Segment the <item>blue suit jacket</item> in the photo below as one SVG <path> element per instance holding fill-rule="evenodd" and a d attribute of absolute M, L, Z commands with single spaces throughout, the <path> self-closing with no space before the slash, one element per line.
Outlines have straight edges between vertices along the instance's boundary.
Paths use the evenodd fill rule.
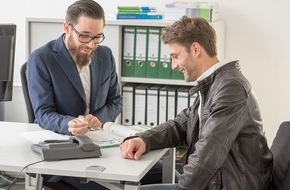
<path fill-rule="evenodd" d="M 34 111 L 36 122 L 42 127 L 63 134 L 69 134 L 67 122 L 80 115 L 85 114 L 86 108 L 86 101 L 84 89 L 75 64 L 64 43 L 62 35 L 56 40 L 50 42 L 33 52 L 29 57 L 27 67 L 27 74 L 28 86 L 30 97 Z M 103 124 L 109 121 L 114 121 L 121 111 L 122 102 L 114 58 L 110 49 L 104 46 L 99 46 L 95 53 L 90 65 L 91 81 L 90 113 L 98 117 Z"/>

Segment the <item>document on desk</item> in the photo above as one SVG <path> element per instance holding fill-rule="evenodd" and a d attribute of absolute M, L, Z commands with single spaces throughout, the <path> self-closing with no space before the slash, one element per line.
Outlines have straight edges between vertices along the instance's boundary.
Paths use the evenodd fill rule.
<path fill-rule="evenodd" d="M 94 143 L 99 145 L 101 147 L 99 148 L 113 147 L 118 146 L 122 143 L 124 138 L 137 135 L 153 127 L 145 125 L 129 125 L 131 126 L 122 125 L 111 122 L 108 122 L 103 125 L 103 130 L 95 131 L 90 131 L 85 134 L 87 136 L 91 138 Z"/>
<path fill-rule="evenodd" d="M 118 146 L 122 143 L 123 139 L 123 137 L 118 136 L 102 130 L 98 131 L 90 131 L 85 134 L 87 136 L 91 138 L 91 140 L 101 148 L 113 147 Z M 69 136 L 56 133 L 52 131 L 48 130 L 42 130 L 40 131 L 36 131 L 24 132 L 20 133 L 21 135 L 35 144 L 49 140 L 57 140 L 55 141 L 62 140 L 69 140 Z"/>
<path fill-rule="evenodd" d="M 42 142 L 46 140 L 69 140 L 69 136 L 67 135 L 65 135 L 59 134 L 49 130 L 43 130 L 39 131 L 35 131 L 23 132 L 19 134 L 24 137 L 34 143 L 37 143 Z"/>
<path fill-rule="evenodd" d="M 146 130 L 151 128 L 151 127 L 144 125 L 132 125 L 128 126 L 116 124 L 112 122 L 108 122 L 103 125 L 103 130 L 93 131 L 88 131 L 85 135 L 91 138 L 91 140 L 101 148 L 115 147 L 120 145 L 123 141 L 123 139 L 129 136 L 137 135 L 138 133 L 146 131 Z M 20 133 L 21 135 L 35 144 L 49 140 L 69 140 L 70 136 L 66 135 L 59 134 L 49 130 L 43 130 L 39 131 L 34 131 L 24 132 Z"/>

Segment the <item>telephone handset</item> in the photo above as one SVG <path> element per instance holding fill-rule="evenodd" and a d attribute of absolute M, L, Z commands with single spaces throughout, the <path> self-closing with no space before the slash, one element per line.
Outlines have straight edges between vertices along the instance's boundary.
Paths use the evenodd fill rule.
<path fill-rule="evenodd" d="M 79 145 L 82 149 L 84 151 L 93 151 L 95 149 L 95 145 L 89 137 L 85 136 L 73 136 L 69 138 L 69 142 L 72 143 Z"/>
<path fill-rule="evenodd" d="M 69 140 L 63 141 L 65 140 L 46 140 L 46 141 L 31 145 L 32 150 L 42 155 L 43 160 L 48 161 L 60 160 L 69 159 L 90 158 L 94 157 L 98 157 L 102 156 L 100 148 L 98 145 L 94 144 L 90 138 L 86 136 L 71 136 Z"/>

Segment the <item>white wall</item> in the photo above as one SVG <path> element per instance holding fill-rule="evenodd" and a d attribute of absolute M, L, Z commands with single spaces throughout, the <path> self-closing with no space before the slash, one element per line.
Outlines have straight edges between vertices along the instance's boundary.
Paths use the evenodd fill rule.
<path fill-rule="evenodd" d="M 275 1 L 271 0 L 257 1 L 259 0 L 246 0 L 242 1 L 228 0 L 217 1 L 220 6 L 220 17 L 226 22 L 226 39 L 225 56 L 228 58 L 239 59 L 243 73 L 247 76 L 256 92 L 261 109 L 264 122 L 264 129 L 270 145 L 271 144 L 280 123 L 286 120 L 290 120 L 290 90 L 287 83 L 290 79 L 290 13 L 289 9 L 290 5 L 290 1 L 286 0 Z M 21 92 L 19 70 L 21 64 L 26 61 L 26 31 L 25 20 L 27 17 L 34 18 L 52 18 L 63 19 L 65 15 L 65 9 L 75 0 L 28 0 L 24 1 L 14 0 L 9 0 L 0 6 L 0 23 L 13 23 L 17 24 L 17 35 L 14 79 L 15 83 L 14 98 L 12 102 L 5 103 L 5 119 L 9 121 L 26 121 L 27 117 L 25 112 L 24 101 L 21 105 L 13 103 L 23 98 Z M 159 10 L 164 11 L 164 4 L 172 1 L 168 0 L 145 0 L 141 1 L 131 0 L 115 1 L 117 0 L 98 0 L 107 13 L 114 13 L 117 5 L 147 5 L 156 6 Z"/>

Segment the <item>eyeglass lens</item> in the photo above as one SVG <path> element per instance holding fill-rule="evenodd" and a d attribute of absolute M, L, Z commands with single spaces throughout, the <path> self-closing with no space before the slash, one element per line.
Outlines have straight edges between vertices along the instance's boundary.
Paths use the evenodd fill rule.
<path fill-rule="evenodd" d="M 72 24 L 70 24 L 72 28 L 78 36 L 78 40 L 83 43 L 89 43 L 92 39 L 94 42 L 94 44 L 98 44 L 102 42 L 105 38 L 106 37 L 102 34 L 94 37 L 92 37 L 88 35 L 80 34 L 81 33 L 77 31 Z"/>

